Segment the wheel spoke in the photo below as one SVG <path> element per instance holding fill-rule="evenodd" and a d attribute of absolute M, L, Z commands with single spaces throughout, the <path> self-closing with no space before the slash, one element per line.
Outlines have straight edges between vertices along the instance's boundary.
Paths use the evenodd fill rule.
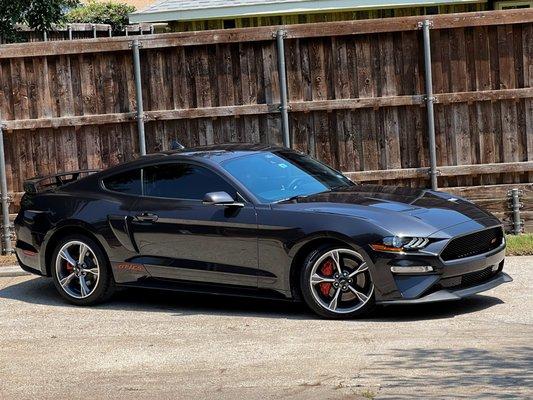
<path fill-rule="evenodd" d="M 61 286 L 64 287 L 68 285 L 76 275 L 74 274 L 76 273 L 72 273 L 66 277 L 62 278 L 59 283 L 60 283 Z"/>
<path fill-rule="evenodd" d="M 352 278 L 356 275 L 360 273 L 364 272 L 368 270 L 368 268 L 367 264 L 363 262 L 356 270 L 349 274 L 348 278 Z"/>
<path fill-rule="evenodd" d="M 67 262 L 73 266 L 75 266 L 77 263 L 67 250 L 65 249 L 60 252 L 60 257 L 67 261 Z"/>
<path fill-rule="evenodd" d="M 331 283 L 335 282 L 335 279 L 333 278 L 329 278 L 321 276 L 315 273 L 311 277 L 311 284 L 314 285 L 321 283 Z"/>
<path fill-rule="evenodd" d="M 330 303 L 329 302 L 328 308 L 333 311 L 335 311 L 337 308 L 338 304 L 338 300 L 340 296 L 341 292 L 341 290 L 339 287 L 335 293 L 334 297 Z"/>
<path fill-rule="evenodd" d="M 365 302 L 368 300 L 368 296 L 367 296 L 361 292 L 360 292 L 350 285 L 349 284 L 349 289 L 356 295 L 361 302 Z"/>
<path fill-rule="evenodd" d="M 90 292 L 90 290 L 85 281 L 85 278 L 82 276 L 79 277 L 80 288 L 80 292 L 83 297 L 87 296 Z"/>
<path fill-rule="evenodd" d="M 340 255 L 338 251 L 337 250 L 333 250 L 331 253 L 331 256 L 335 264 L 337 271 L 340 274 L 338 275 L 342 275 L 342 269 L 340 263 Z"/>
<path fill-rule="evenodd" d="M 83 271 L 86 271 L 84 272 L 90 273 L 96 276 L 99 274 L 99 269 L 97 268 L 90 268 L 86 269 L 83 269 Z"/>
<path fill-rule="evenodd" d="M 86 253 L 88 248 L 87 247 L 85 244 L 81 243 L 80 242 L 79 249 L 79 254 L 78 261 L 81 265 L 84 261 L 85 257 L 85 253 Z"/>

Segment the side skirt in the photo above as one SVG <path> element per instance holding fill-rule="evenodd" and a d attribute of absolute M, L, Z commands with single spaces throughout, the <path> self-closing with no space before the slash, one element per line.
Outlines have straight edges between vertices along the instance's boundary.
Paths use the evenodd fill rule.
<path fill-rule="evenodd" d="M 171 291 L 187 293 L 194 293 L 229 296 L 234 297 L 269 299 L 288 301 L 292 302 L 297 300 L 285 296 L 281 293 L 274 290 L 264 289 L 257 289 L 246 287 L 227 285 L 204 284 L 200 283 L 159 279 L 153 278 L 149 278 L 144 280 L 140 280 L 134 283 L 129 283 L 117 284 L 117 287 L 132 288 L 140 288 Z"/>

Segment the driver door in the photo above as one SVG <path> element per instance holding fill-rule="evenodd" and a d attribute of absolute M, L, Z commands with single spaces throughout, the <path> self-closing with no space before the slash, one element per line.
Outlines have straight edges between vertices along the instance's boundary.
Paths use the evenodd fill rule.
<path fill-rule="evenodd" d="M 150 166 L 143 169 L 143 196 L 139 198 L 132 208 L 133 220 L 132 224 L 134 241 L 141 255 L 139 262 L 145 265 L 152 277 L 174 280 L 253 287 L 257 287 L 257 271 L 258 259 L 256 211 L 252 203 L 245 202 L 243 207 L 226 207 L 202 204 L 202 199 L 206 193 L 224 191 L 236 199 L 237 191 L 220 176 L 206 167 L 190 163 L 179 163 L 175 162 Z"/>

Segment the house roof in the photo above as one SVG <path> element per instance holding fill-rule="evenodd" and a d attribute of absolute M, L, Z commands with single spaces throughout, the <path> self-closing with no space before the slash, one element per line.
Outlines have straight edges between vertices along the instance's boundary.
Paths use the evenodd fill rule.
<path fill-rule="evenodd" d="M 120 0 L 121 3 L 124 3 L 135 7 L 137 11 L 145 8 L 149 6 L 157 0 Z M 108 2 L 110 0 L 95 0 L 96 2 L 100 2 L 100 3 L 104 2 Z M 87 3 L 90 1 L 88 0 L 82 0 L 82 3 Z"/>
<path fill-rule="evenodd" d="M 159 0 L 142 10 L 130 14 L 130 23 L 149 22 L 161 22 L 187 20 L 199 20 L 271 15 L 280 15 L 301 13 L 326 12 L 378 8 L 386 8 L 448 4 L 461 4 L 486 2 L 486 0 Z"/>

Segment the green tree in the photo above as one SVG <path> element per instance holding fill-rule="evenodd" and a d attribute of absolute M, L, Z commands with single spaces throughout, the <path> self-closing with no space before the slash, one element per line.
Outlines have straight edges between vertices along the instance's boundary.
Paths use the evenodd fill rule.
<path fill-rule="evenodd" d="M 7 41 L 15 41 L 18 39 L 17 30 L 17 25 L 26 25 L 33 29 L 40 31 L 49 30 L 53 24 L 60 22 L 65 11 L 78 4 L 78 0 L 0 0 L 0 37 Z"/>
<path fill-rule="evenodd" d="M 128 24 L 128 14 L 135 11 L 135 7 L 115 1 L 97 2 L 94 0 L 89 0 L 89 2 L 68 12 L 65 17 L 65 21 L 69 23 L 91 23 L 96 24 L 98 23 L 111 25 L 114 31 L 122 30 L 124 26 Z"/>

